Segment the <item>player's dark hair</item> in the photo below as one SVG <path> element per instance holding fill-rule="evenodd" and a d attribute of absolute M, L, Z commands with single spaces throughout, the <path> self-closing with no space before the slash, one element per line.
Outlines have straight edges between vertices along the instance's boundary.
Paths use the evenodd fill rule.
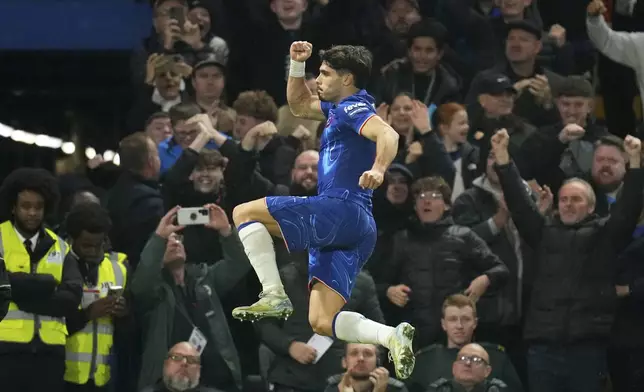
<path fill-rule="evenodd" d="M 431 176 L 418 179 L 412 186 L 412 193 L 415 199 L 417 197 L 422 193 L 427 192 L 437 192 L 441 193 L 443 200 L 446 205 L 451 205 L 451 188 L 443 178 L 438 176 Z"/>
<path fill-rule="evenodd" d="M 347 72 L 353 75 L 354 79 L 354 84 L 357 88 L 362 89 L 366 88 L 370 78 L 372 66 L 372 55 L 369 50 L 362 46 L 342 45 L 334 46 L 330 49 L 320 51 L 320 58 L 322 62 L 326 64 L 337 72 Z"/>
<path fill-rule="evenodd" d="M 60 193 L 57 180 L 51 173 L 44 169 L 38 168 L 28 168 L 25 167 L 16 169 L 5 178 L 0 187 L 0 206 L 3 219 L 10 219 L 12 210 L 16 203 L 20 192 L 27 190 L 34 192 L 42 196 L 44 200 L 44 204 L 45 216 L 54 213 L 60 198 Z"/>
<path fill-rule="evenodd" d="M 118 152 L 120 159 L 120 166 L 125 170 L 137 173 L 141 172 L 145 167 L 150 157 L 150 146 L 149 141 L 151 140 L 144 132 L 136 132 L 122 139 L 120 143 Z"/>
<path fill-rule="evenodd" d="M 71 238 L 77 238 L 84 231 L 94 234 L 108 233 L 111 228 L 112 224 L 109 214 L 100 204 L 89 202 L 84 202 L 74 206 L 66 217 L 65 225 L 67 232 Z"/>
<path fill-rule="evenodd" d="M 432 38 L 435 42 L 436 46 L 438 50 L 443 50 L 447 37 L 447 29 L 439 22 L 433 19 L 426 19 L 416 23 L 411 26 L 407 35 L 407 45 L 410 49 L 416 38 Z"/>

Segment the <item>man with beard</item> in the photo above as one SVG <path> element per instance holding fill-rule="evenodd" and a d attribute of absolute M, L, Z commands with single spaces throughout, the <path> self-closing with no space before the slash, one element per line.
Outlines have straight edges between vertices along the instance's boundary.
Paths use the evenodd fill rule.
<path fill-rule="evenodd" d="M 390 377 L 388 370 L 380 365 L 379 354 L 379 350 L 375 344 L 346 343 L 345 355 L 342 359 L 342 366 L 346 369 L 345 373 L 330 377 L 325 392 L 331 392 L 344 391 L 349 388 L 356 392 L 365 392 L 369 391 L 378 392 L 407 392 L 407 389 L 403 383 Z"/>
<path fill-rule="evenodd" d="M 609 211 L 621 193 L 624 178 L 626 171 L 627 156 L 621 139 L 616 136 L 610 135 L 602 138 L 596 143 L 591 172 L 592 178 L 591 182 L 598 197 L 596 203 L 595 212 L 602 216 L 608 215 Z"/>
<path fill-rule="evenodd" d="M 167 357 L 164 362 L 163 381 L 157 385 L 146 388 L 141 392 L 214 392 L 215 390 L 210 388 L 199 386 L 201 365 L 200 353 L 188 342 L 180 342 L 173 346 L 169 351 Z"/>
<path fill-rule="evenodd" d="M 317 173 L 318 169 L 319 153 L 314 150 L 308 150 L 299 154 L 296 159 L 291 174 L 291 194 L 312 195 L 317 194 Z"/>
<path fill-rule="evenodd" d="M 66 218 L 66 225 L 72 249 L 70 255 L 77 263 L 84 281 L 81 308 L 67 316 L 66 323 L 69 334 L 66 345 L 66 367 L 65 372 L 66 392 L 105 392 L 111 379 L 109 357 L 112 353 L 117 319 L 126 316 L 126 302 L 122 293 L 110 294 L 110 288 L 116 286 L 125 288 L 128 274 L 124 253 L 106 252 L 107 235 L 111 226 L 109 215 L 98 203 L 86 202 L 75 205 Z"/>
<path fill-rule="evenodd" d="M 64 390 L 65 348 L 67 333 L 64 318 L 77 309 L 81 300 L 82 279 L 74 258 L 68 257 L 69 247 L 64 240 L 44 226 L 45 215 L 54 211 L 58 198 L 58 188 L 55 178 L 44 169 L 21 168 L 14 171 L 5 179 L 0 190 L 3 212 L 9 219 L 0 224 L 0 252 L 5 261 L 12 293 L 7 315 L 0 323 L 0 381 L 3 391 L 29 392 L 45 390 L 59 392 Z"/>

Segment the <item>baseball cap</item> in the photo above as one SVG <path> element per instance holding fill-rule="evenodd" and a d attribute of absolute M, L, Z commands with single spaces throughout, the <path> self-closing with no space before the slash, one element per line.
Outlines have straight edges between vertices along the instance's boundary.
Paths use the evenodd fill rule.
<path fill-rule="evenodd" d="M 534 35 L 536 39 L 541 40 L 542 36 L 542 30 L 535 23 L 530 20 L 525 19 L 523 20 L 510 22 L 506 24 L 508 35 L 511 30 L 517 29 L 525 31 Z"/>
<path fill-rule="evenodd" d="M 197 71 L 197 70 L 206 66 L 210 66 L 212 65 L 217 66 L 223 70 L 226 68 L 224 63 L 215 53 L 210 53 L 206 55 L 198 58 L 193 68 L 193 73 Z"/>
<path fill-rule="evenodd" d="M 479 81 L 479 94 L 483 94 L 498 95 L 508 92 L 516 94 L 517 92 L 513 84 L 509 78 L 505 75 L 498 73 L 492 73 L 490 74 L 484 74 Z"/>

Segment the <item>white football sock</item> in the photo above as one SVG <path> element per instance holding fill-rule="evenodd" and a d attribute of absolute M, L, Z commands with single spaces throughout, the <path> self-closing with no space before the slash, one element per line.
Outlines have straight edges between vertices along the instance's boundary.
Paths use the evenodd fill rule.
<path fill-rule="evenodd" d="M 365 343 L 381 345 L 389 349 L 389 339 L 395 331 L 393 327 L 378 323 L 369 319 L 358 313 L 354 312 L 342 311 L 335 316 L 333 327 L 334 334 L 337 338 L 350 343 Z"/>
<path fill-rule="evenodd" d="M 265 226 L 258 222 L 254 222 L 242 227 L 238 233 L 248 258 L 262 285 L 263 292 L 278 292 L 283 293 L 284 290 L 278 270 L 272 237 Z"/>

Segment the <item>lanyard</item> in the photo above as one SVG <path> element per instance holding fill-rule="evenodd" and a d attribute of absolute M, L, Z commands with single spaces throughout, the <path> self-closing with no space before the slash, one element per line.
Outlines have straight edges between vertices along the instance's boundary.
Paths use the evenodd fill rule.
<path fill-rule="evenodd" d="M 426 90 L 425 97 L 423 101 L 426 105 L 428 105 L 435 82 L 436 78 L 436 71 L 433 71 L 430 76 L 430 80 L 428 86 Z M 416 97 L 415 88 L 416 83 L 414 75 L 412 73 L 412 89 L 411 93 L 415 100 Z"/>

